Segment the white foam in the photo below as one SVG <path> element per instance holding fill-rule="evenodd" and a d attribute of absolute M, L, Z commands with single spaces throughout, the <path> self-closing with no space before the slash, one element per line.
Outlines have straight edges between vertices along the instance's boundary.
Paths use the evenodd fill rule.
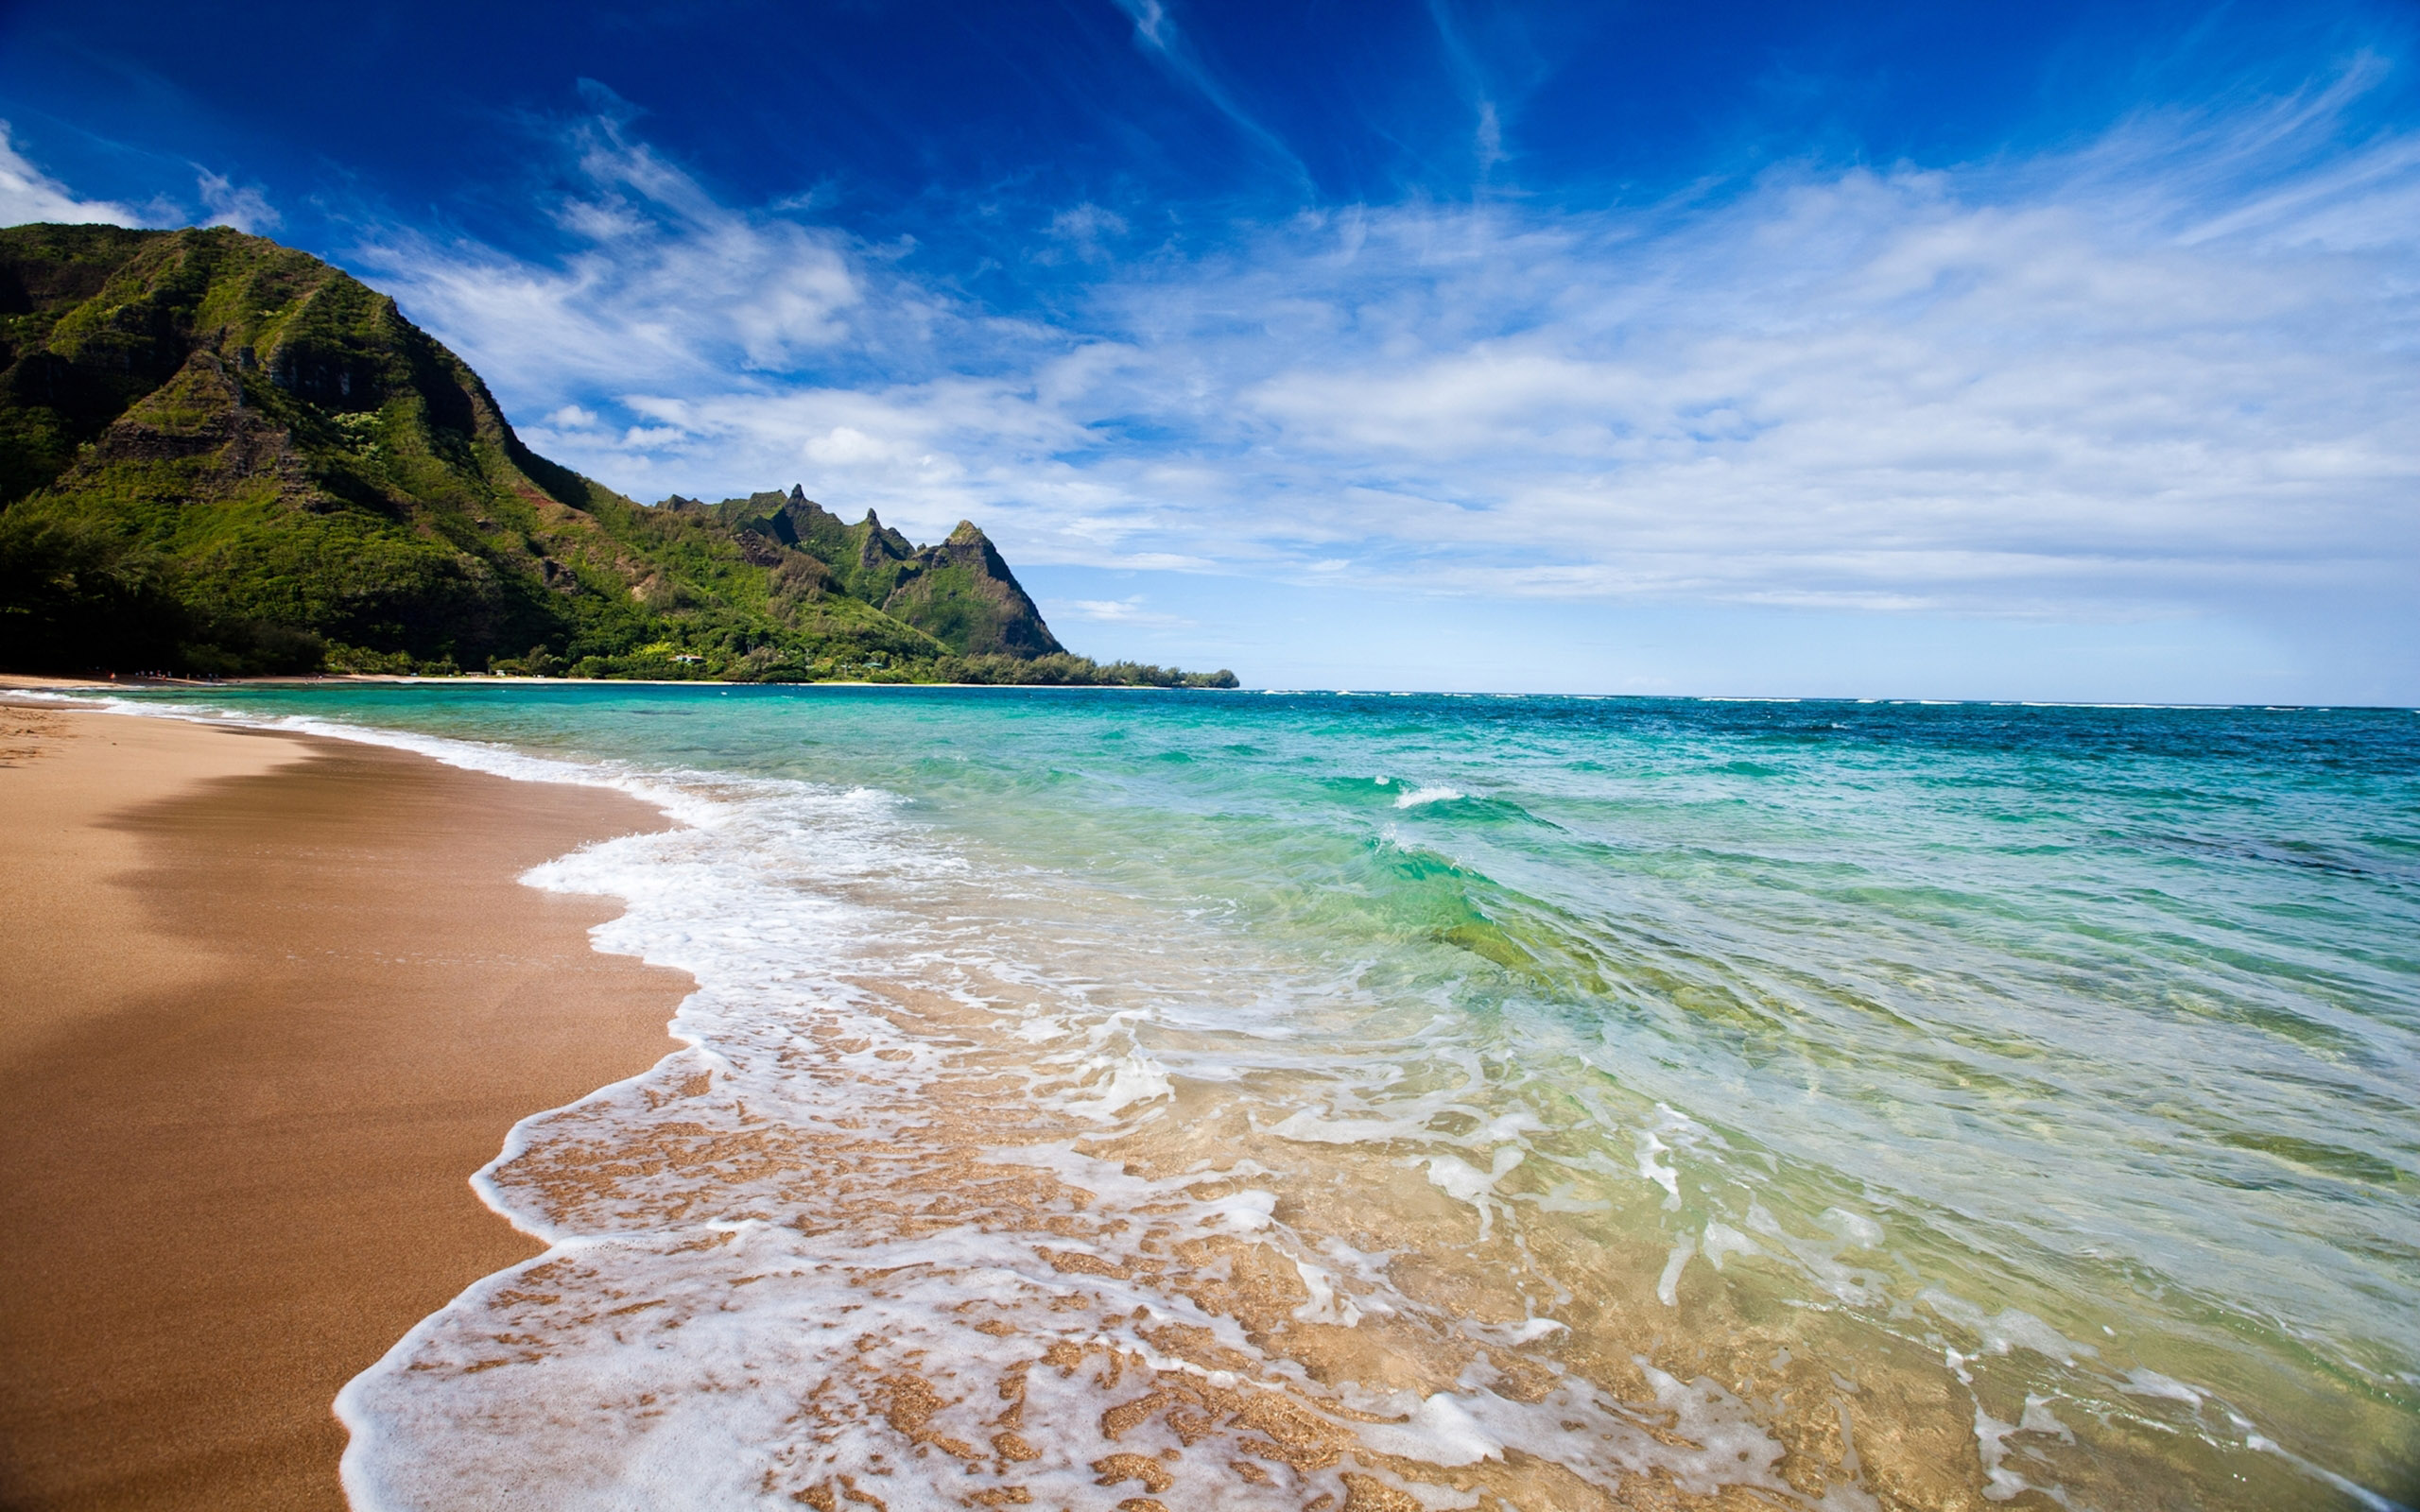
<path fill-rule="evenodd" d="M 1504 1444 L 1482 1429 L 1461 1401 L 1449 1394 L 1438 1393 L 1426 1398 L 1406 1422 L 1399 1424 L 1364 1424 L 1357 1429 L 1363 1443 L 1379 1453 L 1451 1468 L 1502 1458 Z"/>
<path fill-rule="evenodd" d="M 1611 1211 L 1616 1205 L 1608 1198 L 1585 1198 L 1576 1195 L 1576 1183 L 1566 1181 L 1555 1184 L 1547 1194 L 1525 1197 L 1544 1211 L 1563 1213 L 1595 1213 Z"/>
<path fill-rule="evenodd" d="M 2414 1512 L 2411 1508 L 2291 1452 L 2273 1440 L 2256 1433 L 2246 1435 L 2246 1448 L 2272 1455 L 2292 1466 L 2301 1472 L 2327 1484 L 2370 1512 Z"/>
<path fill-rule="evenodd" d="M 1761 1203 L 1752 1199 L 1745 1218 L 1749 1229 L 1765 1240 L 1767 1252 L 1787 1257 L 1803 1274 L 1839 1300 L 1861 1307 L 1876 1305 L 1888 1296 L 1887 1280 L 1877 1273 L 1841 1262 L 1840 1252 L 1850 1246 L 1833 1234 L 1821 1239 L 1791 1233 Z"/>
<path fill-rule="evenodd" d="M 2197 1388 L 2148 1368 L 2137 1366 L 2128 1372 L 2118 1389 L 2133 1395 L 2181 1401 L 2198 1410 L 2208 1395 Z"/>
<path fill-rule="evenodd" d="M 1495 1150 L 1489 1170 L 1482 1172 L 1456 1157 L 1445 1155 L 1431 1156 L 1426 1163 L 1428 1182 L 1452 1196 L 1476 1208 L 1479 1217 L 1479 1237 L 1484 1240 L 1491 1234 L 1498 1200 L 1495 1194 L 1495 1184 L 1524 1160 L 1525 1151 L 1517 1145 L 1506 1145 Z"/>
<path fill-rule="evenodd" d="M 1094 1094 L 1070 1101 L 1065 1105 L 1088 1117 L 1106 1121 L 1135 1104 L 1171 1096 L 1173 1088 L 1165 1067 L 1146 1053 L 1130 1048 L 1121 1054 L 1093 1057 L 1084 1065 L 1087 1073 L 1105 1073 L 1097 1079 L 1088 1081 Z"/>
<path fill-rule="evenodd" d="M 1357 1326 L 1363 1315 L 1357 1306 L 1338 1288 L 1330 1271 L 1306 1260 L 1297 1259 L 1293 1264 L 1309 1296 L 1309 1299 L 1291 1313 L 1300 1321 L 1350 1327 Z"/>
<path fill-rule="evenodd" d="M 1532 1408 L 1485 1391 L 1458 1396 L 1455 1400 L 1478 1435 L 1514 1450 L 1576 1468 L 1602 1484 L 1617 1484 L 1622 1475 L 1661 1471 L 1685 1492 L 1708 1497 L 1730 1486 L 1752 1487 L 1802 1505 L 1807 1500 L 1783 1481 L 1776 1470 L 1784 1448 L 1759 1425 L 1753 1406 L 1706 1377 L 1685 1383 L 1640 1358 L 1634 1361 L 1653 1390 L 1652 1403 L 1631 1405 L 1568 1378 Z M 1876 1502 L 1858 1487 L 1836 1484 L 1819 1504 L 1841 1512 L 1871 1512 Z M 1650 1421 L 1663 1432 L 1649 1433 Z"/>
<path fill-rule="evenodd" d="M 1663 1188 L 1668 1194 L 1667 1207 L 1677 1207 L 1679 1202 L 1678 1173 L 1673 1166 L 1660 1162 L 1657 1157 L 1669 1153 L 1670 1148 L 1654 1130 L 1641 1130 L 1637 1136 L 1636 1168 L 1640 1177 Z"/>
<path fill-rule="evenodd" d="M 1732 1255 L 1762 1256 L 1765 1252 L 1750 1236 L 1718 1221 L 1710 1221 L 1705 1226 L 1700 1245 L 1703 1253 L 1718 1272 L 1723 1269 L 1726 1257 Z"/>
<path fill-rule="evenodd" d="M 2007 1438 L 2018 1431 L 2018 1425 L 1998 1420 L 1985 1411 L 1979 1400 L 1974 1409 L 1974 1432 L 1977 1439 L 1979 1455 L 1987 1479 L 1982 1493 L 1985 1499 L 1996 1503 L 2008 1501 L 2033 1487 L 2025 1478 L 2006 1467 Z"/>
<path fill-rule="evenodd" d="M 2032 1314 L 2012 1307 L 1988 1314 L 1979 1307 L 1937 1287 L 1927 1287 L 1915 1298 L 1945 1318 L 1980 1336 L 1985 1352 L 2005 1356 L 2014 1349 L 2026 1349 L 2065 1365 L 2073 1366 L 2080 1356 L 2098 1356 L 2096 1348 L 2072 1341 Z"/>
<path fill-rule="evenodd" d="M 1881 1246 L 1885 1236 L 1883 1227 L 1870 1218 L 1835 1206 L 1824 1210 L 1818 1217 L 1818 1221 L 1828 1230 L 1849 1246 L 1863 1249 L 1873 1249 Z"/>
<path fill-rule="evenodd" d="M 1696 1251 L 1696 1240 L 1685 1239 L 1673 1246 L 1658 1278 L 1655 1291 L 1659 1301 L 1667 1307 L 1677 1306 L 1677 1287 L 1685 1266 Z"/>
<path fill-rule="evenodd" d="M 1400 809 L 1409 809 L 1439 802 L 1461 799 L 1467 796 L 1464 792 L 1448 786 L 1439 785 L 1433 786 L 1422 785 L 1397 795 L 1394 806 Z"/>

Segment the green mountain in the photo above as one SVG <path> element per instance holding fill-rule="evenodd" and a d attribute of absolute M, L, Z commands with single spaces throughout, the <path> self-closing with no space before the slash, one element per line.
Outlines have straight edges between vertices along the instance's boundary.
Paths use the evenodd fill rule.
<path fill-rule="evenodd" d="M 488 670 L 786 680 L 834 679 L 1233 685 L 1234 678 L 1090 661 L 1065 652 L 991 541 L 971 523 L 921 549 L 873 517 L 849 526 L 795 490 L 709 506 L 680 498 L 644 507 L 527 450 L 476 374 L 370 287 L 311 256 L 222 228 L 153 232 L 103 226 L 34 225 L 0 230 L 0 664 L 18 670 L 163 670 L 221 674 L 315 670 Z"/>
<path fill-rule="evenodd" d="M 974 523 L 962 521 L 943 543 L 919 549 L 896 531 L 882 526 L 872 509 L 856 525 L 847 525 L 794 487 L 790 494 L 763 493 L 711 506 L 675 496 L 664 506 L 677 511 L 701 511 L 734 535 L 765 565 L 776 567 L 787 553 L 801 553 L 824 565 L 830 576 L 826 587 L 923 630 L 960 655 L 998 655 L 1027 659 L 1065 653 L 997 551 Z"/>

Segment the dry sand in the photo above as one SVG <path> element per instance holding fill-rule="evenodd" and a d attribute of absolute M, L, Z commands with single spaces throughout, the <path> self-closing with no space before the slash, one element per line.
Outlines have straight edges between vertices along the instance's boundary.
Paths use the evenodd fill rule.
<path fill-rule="evenodd" d="M 14 705 L 0 713 L 0 1508 L 338 1508 L 337 1389 L 468 1282 L 539 1249 L 477 1202 L 466 1184 L 517 1119 L 644 1069 L 671 1048 L 663 1028 L 688 978 L 589 950 L 585 931 L 618 905 L 538 892 L 513 880 L 527 868 L 594 838 L 662 827 L 660 815 L 617 794 L 468 774 L 410 754 L 337 742 Z"/>

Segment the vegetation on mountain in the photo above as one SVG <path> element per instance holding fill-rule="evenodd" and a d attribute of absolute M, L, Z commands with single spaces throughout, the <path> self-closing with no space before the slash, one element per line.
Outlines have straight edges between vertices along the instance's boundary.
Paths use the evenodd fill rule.
<path fill-rule="evenodd" d="M 373 290 L 314 257 L 223 228 L 150 232 L 106 226 L 34 225 L 0 230 L 0 664 L 22 671 L 159 670 L 206 674 L 484 670 L 572 676 L 1234 686 L 1233 674 L 1193 674 L 1067 654 L 991 542 L 971 522 L 921 549 L 873 517 L 847 525 L 795 489 L 711 506 L 680 498 L 644 507 L 527 450 L 476 374 Z"/>

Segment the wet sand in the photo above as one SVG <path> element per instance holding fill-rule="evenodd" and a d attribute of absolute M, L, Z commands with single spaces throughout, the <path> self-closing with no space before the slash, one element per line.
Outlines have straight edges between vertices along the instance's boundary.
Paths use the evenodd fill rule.
<path fill-rule="evenodd" d="M 339 1508 L 337 1465 L 346 1438 L 329 1405 L 338 1388 L 464 1285 L 540 1248 L 475 1200 L 465 1178 L 495 1154 L 513 1121 L 642 1070 L 673 1048 L 663 1028 L 689 979 L 590 950 L 584 931 L 618 911 L 614 901 L 543 894 L 513 880 L 527 868 L 596 838 L 663 827 L 656 811 L 615 794 L 468 774 L 407 753 L 336 742 L 11 705 L 0 713 L 0 1508 Z"/>

